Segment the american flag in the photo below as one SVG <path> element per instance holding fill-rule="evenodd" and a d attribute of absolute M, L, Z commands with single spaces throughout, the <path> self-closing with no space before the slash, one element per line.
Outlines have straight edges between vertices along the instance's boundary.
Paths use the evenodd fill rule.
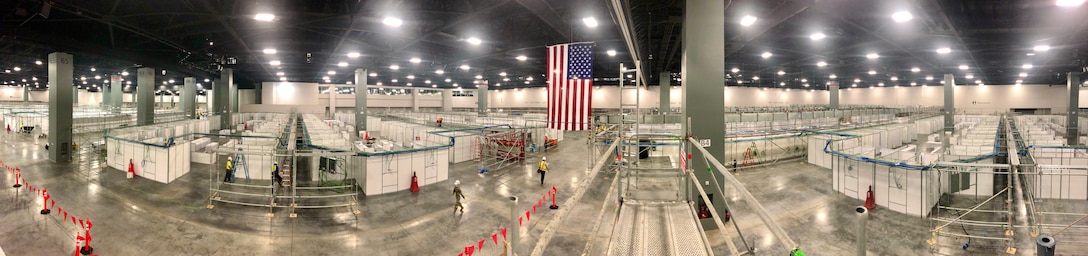
<path fill-rule="evenodd" d="M 593 43 L 571 43 L 548 46 L 548 127 L 553 129 L 566 130 L 584 130 L 590 127 L 590 118 L 592 106 L 592 55 Z"/>

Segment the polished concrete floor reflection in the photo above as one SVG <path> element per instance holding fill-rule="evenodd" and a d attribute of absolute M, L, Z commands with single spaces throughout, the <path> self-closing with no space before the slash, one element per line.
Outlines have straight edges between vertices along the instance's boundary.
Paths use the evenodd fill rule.
<path fill-rule="evenodd" d="M 191 173 L 168 185 L 142 179 L 125 179 L 123 171 L 107 168 L 95 155 L 85 154 L 72 164 L 56 164 L 46 160 L 45 140 L 13 134 L 1 134 L 0 160 L 21 168 L 29 183 L 47 187 L 59 205 L 69 212 L 92 219 L 95 253 L 110 255 L 453 255 L 485 238 L 484 255 L 497 255 L 497 247 L 491 241 L 491 234 L 511 225 L 509 196 L 516 195 L 524 199 L 517 207 L 519 213 L 530 210 L 540 196 L 554 185 L 559 191 L 559 205 L 587 178 L 593 179 L 586 193 L 565 218 L 557 219 L 556 210 L 540 208 L 523 227 L 517 254 L 530 255 L 538 247 L 544 255 L 599 255 L 608 242 L 607 235 L 615 208 L 609 189 L 615 173 L 603 170 L 595 177 L 587 177 L 591 165 L 584 133 L 569 133 L 558 148 L 530 158 L 525 164 L 480 174 L 475 161 L 452 166 L 448 182 L 423 187 L 419 193 L 404 192 L 360 197 L 357 216 L 348 207 L 298 212 L 298 218 L 290 218 L 279 209 L 271 211 L 276 214 L 269 219 L 267 208 L 215 204 L 215 209 L 207 209 L 210 181 L 215 180 L 211 166 L 194 164 Z M 830 171 L 797 161 L 739 172 L 737 176 L 791 236 L 810 255 L 847 255 L 855 251 L 854 207 L 863 203 L 830 190 Z M 42 200 L 12 188 L 14 177 L 3 171 L 0 175 L 4 188 L 0 195 L 0 246 L 7 255 L 72 255 L 75 245 L 76 227 L 54 215 L 38 215 Z M 968 254 L 996 255 L 992 247 L 963 251 L 950 245 L 934 249 L 925 244 L 931 224 L 928 220 L 876 209 L 870 222 L 868 248 L 871 255 Z M 788 249 L 782 248 L 739 196 L 730 195 L 733 218 L 743 232 L 743 242 L 731 227 L 726 231 L 737 245 L 755 247 L 760 255 L 783 255 Z M 460 180 L 466 197 L 464 214 L 452 214 L 452 180 Z M 548 156 L 552 169 L 542 187 L 534 168 L 540 155 Z M 716 255 L 727 255 L 721 231 L 709 231 L 708 236 Z M 545 246 L 536 246 L 544 230 L 553 223 L 556 231 Z"/>

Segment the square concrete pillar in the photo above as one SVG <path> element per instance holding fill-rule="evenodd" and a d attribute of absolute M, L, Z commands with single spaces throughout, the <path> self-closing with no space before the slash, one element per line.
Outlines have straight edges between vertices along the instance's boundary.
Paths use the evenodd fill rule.
<path fill-rule="evenodd" d="M 356 69 L 354 73 L 355 97 L 355 136 L 359 136 L 360 132 L 367 130 L 367 123 L 366 119 L 367 115 L 367 77 L 365 69 Z"/>
<path fill-rule="evenodd" d="M 61 52 L 56 52 L 48 55 L 48 72 L 49 86 L 48 91 L 49 105 L 48 123 L 50 127 L 47 138 L 50 146 L 48 150 L 49 159 L 57 163 L 69 162 L 72 157 L 72 149 L 73 107 L 74 103 L 72 99 L 74 95 L 73 74 L 73 55 Z"/>
<path fill-rule="evenodd" d="M 137 114 L 137 125 L 149 125 L 154 123 L 154 119 L 155 101 L 154 97 L 155 89 L 155 69 L 147 67 L 137 69 L 137 85 L 135 94 Z"/>

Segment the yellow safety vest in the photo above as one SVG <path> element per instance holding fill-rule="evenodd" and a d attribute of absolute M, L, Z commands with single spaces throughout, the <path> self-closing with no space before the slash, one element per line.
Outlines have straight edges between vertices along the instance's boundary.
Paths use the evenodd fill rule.
<path fill-rule="evenodd" d="M 233 169 L 232 167 L 232 163 L 231 161 L 227 161 L 226 163 L 226 167 L 229 171 L 229 169 Z"/>
<path fill-rule="evenodd" d="M 539 165 L 538 169 L 543 171 L 547 171 L 547 164 L 542 160 L 539 164 Z"/>

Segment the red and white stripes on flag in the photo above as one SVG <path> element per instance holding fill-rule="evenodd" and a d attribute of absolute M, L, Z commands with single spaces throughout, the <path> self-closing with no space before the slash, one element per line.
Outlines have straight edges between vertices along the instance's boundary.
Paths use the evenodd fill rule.
<path fill-rule="evenodd" d="M 592 107 L 592 71 L 593 43 L 571 43 L 548 46 L 548 108 L 548 128 L 563 130 L 583 130 L 591 128 L 590 119 Z"/>

